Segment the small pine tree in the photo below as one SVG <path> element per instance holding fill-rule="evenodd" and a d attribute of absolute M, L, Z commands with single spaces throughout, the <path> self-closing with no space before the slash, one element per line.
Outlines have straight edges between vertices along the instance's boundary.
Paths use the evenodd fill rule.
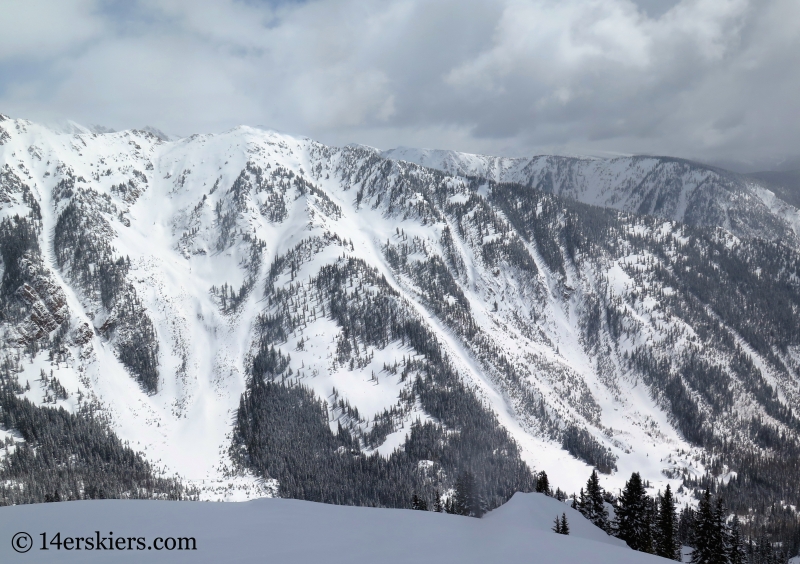
<path fill-rule="evenodd" d="M 585 517 L 598 527 L 605 531 L 609 530 L 608 513 L 604 503 L 604 492 L 599 483 L 599 478 L 596 470 L 593 471 L 586 485 L 586 493 L 581 489 L 581 498 L 580 511 Z"/>
<path fill-rule="evenodd" d="M 566 517 L 565 513 L 562 513 L 561 522 L 561 534 L 565 535 L 569 535 L 570 531 L 568 523 Z"/>
<path fill-rule="evenodd" d="M 678 539 L 678 523 L 674 500 L 670 487 L 668 484 L 663 495 L 659 494 L 658 499 L 658 507 L 656 527 L 657 534 L 656 539 L 655 554 L 662 557 L 674 560 L 680 560 L 680 545 Z"/>
<path fill-rule="evenodd" d="M 427 511 L 427 502 L 424 498 L 420 498 L 415 492 L 412 497 L 412 509 L 415 510 Z"/>
<path fill-rule="evenodd" d="M 537 476 L 536 485 L 536 493 L 542 493 L 546 495 L 551 495 L 551 491 L 548 477 L 545 471 L 541 471 Z"/>
<path fill-rule="evenodd" d="M 556 516 L 554 520 L 554 525 L 552 528 L 553 532 L 557 534 L 562 534 L 561 523 L 558 516 Z"/>

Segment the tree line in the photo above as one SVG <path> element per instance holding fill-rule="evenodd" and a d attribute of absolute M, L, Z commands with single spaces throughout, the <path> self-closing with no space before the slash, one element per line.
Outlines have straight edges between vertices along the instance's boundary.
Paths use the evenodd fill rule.
<path fill-rule="evenodd" d="M 671 487 L 667 485 L 663 493 L 659 491 L 653 498 L 647 494 L 647 486 L 638 472 L 631 475 L 620 495 L 616 497 L 601 487 L 596 469 L 578 495 L 573 494 L 571 506 L 600 529 L 625 541 L 632 549 L 681 562 L 681 552 L 683 545 L 691 548 L 691 563 L 696 564 L 781 564 L 800 551 L 800 530 L 795 519 L 795 532 L 790 542 L 771 543 L 764 532 L 757 536 L 744 536 L 738 515 L 729 511 L 722 496 L 714 496 L 708 488 L 700 495 L 696 509 L 686 505 L 679 514 Z M 569 530 L 565 515 L 562 521 L 556 518 L 555 532 L 562 534 Z M 548 482 L 541 471 L 538 490 L 548 495 L 554 495 L 548 486 L 540 487 Z"/>

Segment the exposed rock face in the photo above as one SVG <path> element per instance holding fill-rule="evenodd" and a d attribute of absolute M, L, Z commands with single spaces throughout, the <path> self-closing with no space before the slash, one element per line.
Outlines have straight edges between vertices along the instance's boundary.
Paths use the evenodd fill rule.
<path fill-rule="evenodd" d="M 35 278 L 34 283 L 35 287 L 25 283 L 17 290 L 17 295 L 29 305 L 32 309 L 27 326 L 31 328 L 24 334 L 23 341 L 27 343 L 40 339 L 56 329 L 67 319 L 69 313 L 67 308 L 65 294 L 61 288 L 41 275 Z"/>

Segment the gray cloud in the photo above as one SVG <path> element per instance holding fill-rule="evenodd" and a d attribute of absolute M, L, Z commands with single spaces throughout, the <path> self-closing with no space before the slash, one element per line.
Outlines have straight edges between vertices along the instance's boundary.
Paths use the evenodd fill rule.
<path fill-rule="evenodd" d="M 150 124 L 179 134 L 221 130 L 242 123 L 259 124 L 337 144 L 359 142 L 384 147 L 400 144 L 506 154 L 541 152 L 578 153 L 658 153 L 713 160 L 762 161 L 800 154 L 800 7 L 795 0 L 346 0 L 296 2 L 247 0 L 137 1 L 64 0 L 41 2 L 7 2 L 0 25 L 0 112 L 42 121 L 63 118 L 121 128 Z"/>

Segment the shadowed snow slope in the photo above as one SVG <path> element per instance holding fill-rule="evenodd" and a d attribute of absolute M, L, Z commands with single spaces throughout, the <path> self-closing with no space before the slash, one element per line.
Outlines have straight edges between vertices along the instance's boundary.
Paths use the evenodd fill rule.
<path fill-rule="evenodd" d="M 197 551 L 167 551 L 145 550 L 148 562 L 279 562 L 283 564 L 317 562 L 379 562 L 387 564 L 398 562 L 492 562 L 631 563 L 658 562 L 659 558 L 627 549 L 619 540 L 607 536 L 565 505 L 539 494 L 517 494 L 509 503 L 481 519 L 418 511 L 348 507 L 281 499 L 265 499 L 236 504 L 179 502 L 95 501 L 8 507 L 0 509 L 0 560 L 5 563 L 24 562 L 141 562 L 144 551 L 41 551 L 38 544 L 28 553 L 20 555 L 13 553 L 8 543 L 13 534 L 22 531 L 30 533 L 36 543 L 41 543 L 40 534 L 89 537 L 99 530 L 103 536 L 146 537 L 148 545 L 157 537 L 196 537 Z M 574 534 L 566 537 L 550 532 L 548 521 L 565 510 Z"/>
<path fill-rule="evenodd" d="M 617 547 L 627 548 L 626 543 L 618 538 L 607 535 L 604 531 L 597 527 L 575 510 L 554 498 L 538 493 L 517 493 L 505 504 L 486 515 L 483 519 L 498 527 L 521 526 L 527 528 L 533 528 L 537 530 L 551 532 L 555 516 L 565 513 L 570 529 L 570 536 L 604 543 Z"/>

